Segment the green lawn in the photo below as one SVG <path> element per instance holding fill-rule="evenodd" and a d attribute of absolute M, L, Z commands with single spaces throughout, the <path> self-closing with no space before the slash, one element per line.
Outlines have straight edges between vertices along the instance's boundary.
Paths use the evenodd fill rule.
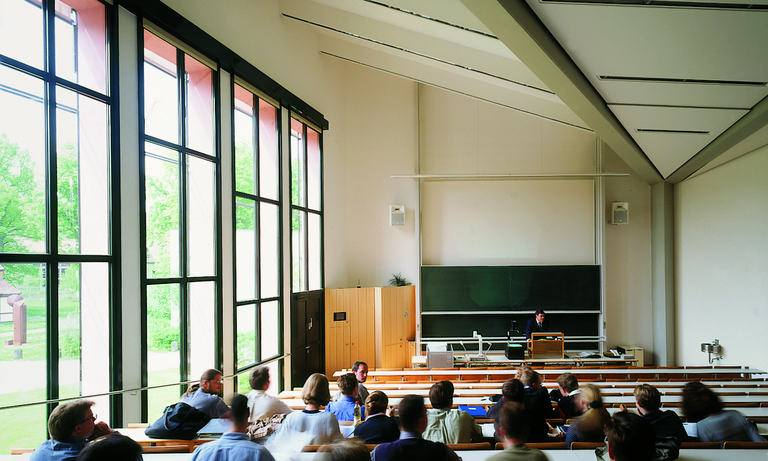
<path fill-rule="evenodd" d="M 0 450 L 0 454 L 10 454 L 10 448 L 35 448 L 46 439 L 46 422 L 45 404 L 26 407 L 0 410 Z M 4 406 L 15 402 L 29 402 L 45 400 L 46 396 L 44 387 L 32 390 L 1 395 Z M 62 386 L 61 392 L 70 395 L 79 391 L 78 383 L 70 386 Z"/>

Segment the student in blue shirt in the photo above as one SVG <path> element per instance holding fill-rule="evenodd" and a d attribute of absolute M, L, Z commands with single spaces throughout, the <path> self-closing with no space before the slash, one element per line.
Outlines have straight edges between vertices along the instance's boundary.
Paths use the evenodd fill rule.
<path fill-rule="evenodd" d="M 52 412 L 48 421 L 48 429 L 52 439 L 43 442 L 30 456 L 30 461 L 64 461 L 75 460 L 83 448 L 87 445 L 89 441 L 113 432 L 105 422 L 96 422 L 97 417 L 92 411 L 93 401 L 87 400 L 78 400 L 59 404 Z"/>
<path fill-rule="evenodd" d="M 190 461 L 274 461 L 273 457 L 266 448 L 251 441 L 246 433 L 249 424 L 248 420 L 249 412 L 247 397 L 236 393 L 231 401 L 231 413 L 232 425 L 229 432 L 223 434 L 219 440 L 203 444 L 196 449 Z"/>
<path fill-rule="evenodd" d="M 339 401 L 329 403 L 325 410 L 334 414 L 339 421 L 354 421 L 354 409 L 357 402 L 358 386 L 358 382 L 354 373 L 346 373 L 338 378 L 337 383 L 339 389 L 343 396 Z M 361 405 L 361 421 L 365 419 L 364 410 Z"/>
<path fill-rule="evenodd" d="M 195 408 L 207 414 L 212 418 L 225 418 L 229 417 L 229 408 L 220 396 L 223 386 L 222 373 L 215 369 L 209 369 L 204 372 L 201 377 L 199 383 L 191 385 L 183 395 L 180 401 L 186 403 Z"/>

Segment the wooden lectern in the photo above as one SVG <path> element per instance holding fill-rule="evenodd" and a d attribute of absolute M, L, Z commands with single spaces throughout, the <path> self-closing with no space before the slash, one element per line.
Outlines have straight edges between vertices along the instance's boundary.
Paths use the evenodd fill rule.
<path fill-rule="evenodd" d="M 540 333 L 531 333 L 531 340 L 528 344 L 529 355 L 531 359 L 564 359 L 564 333 L 545 332 Z M 550 337 L 555 339 L 544 339 Z"/>

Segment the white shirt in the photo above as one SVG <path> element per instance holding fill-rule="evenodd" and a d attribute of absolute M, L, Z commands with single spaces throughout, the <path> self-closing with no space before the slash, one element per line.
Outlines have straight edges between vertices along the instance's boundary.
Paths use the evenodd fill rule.
<path fill-rule="evenodd" d="M 277 414 L 287 414 L 292 412 L 291 408 L 281 400 L 267 395 L 263 390 L 252 390 L 247 395 L 250 412 L 249 421 L 255 421 L 263 418 L 267 418 Z"/>

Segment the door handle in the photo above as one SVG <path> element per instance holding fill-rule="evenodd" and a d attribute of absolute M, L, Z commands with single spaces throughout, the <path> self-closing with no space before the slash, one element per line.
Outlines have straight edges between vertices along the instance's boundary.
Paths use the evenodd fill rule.
<path fill-rule="evenodd" d="M 308 321 L 308 329 L 310 329 L 311 330 L 313 326 L 313 318 L 310 317 Z"/>

